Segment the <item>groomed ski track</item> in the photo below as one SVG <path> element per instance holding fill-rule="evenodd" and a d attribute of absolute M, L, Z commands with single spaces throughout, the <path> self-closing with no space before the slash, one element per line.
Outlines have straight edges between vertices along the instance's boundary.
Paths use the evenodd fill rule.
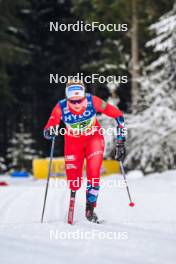
<path fill-rule="evenodd" d="M 128 207 L 128 199 L 125 187 L 119 187 L 119 181 L 123 179 L 121 175 L 114 175 L 102 178 L 104 186 L 101 189 L 96 212 L 100 218 L 106 221 L 101 224 L 93 224 L 86 221 L 84 216 L 85 204 L 85 183 L 77 193 L 75 212 L 75 223 L 72 227 L 66 223 L 69 198 L 70 193 L 63 180 L 57 181 L 57 187 L 52 183 L 49 188 L 46 210 L 43 224 L 40 223 L 46 181 L 38 181 L 31 179 L 22 179 L 16 180 L 5 177 L 0 178 L 9 181 L 9 186 L 5 187 L 0 187 L 0 263 L 3 264 L 59 264 L 63 264 L 67 263 L 78 264 L 96 263 L 101 264 L 109 263 L 130 264 L 167 264 L 176 263 L 176 183 L 176 171 L 170 171 L 160 174 L 154 174 L 147 177 L 128 178 L 130 190 L 136 204 L 134 208 Z M 116 239 L 108 239 L 108 235 L 116 232 Z M 90 237 L 85 237 L 86 233 Z M 112 186 L 113 182 L 116 186 Z"/>

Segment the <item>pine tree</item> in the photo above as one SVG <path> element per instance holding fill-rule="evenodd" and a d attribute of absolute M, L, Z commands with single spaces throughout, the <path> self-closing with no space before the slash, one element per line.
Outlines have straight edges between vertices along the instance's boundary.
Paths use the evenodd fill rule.
<path fill-rule="evenodd" d="M 26 9 L 29 5 L 29 0 L 19 0 L 13 1 L 7 0 L 5 1 L 0 1 L 0 121 L 0 135 L 1 155 L 5 158 L 8 141 L 11 134 L 11 126 L 15 126 L 17 122 L 15 122 L 18 117 L 20 111 L 21 103 L 20 101 L 22 96 L 22 89 L 23 75 L 24 69 L 27 64 L 29 60 L 29 53 L 26 47 L 24 42 L 25 28 L 25 24 L 22 17 L 21 13 L 21 9 Z"/>
<path fill-rule="evenodd" d="M 129 125 L 128 154 L 126 161 L 127 168 L 138 168 L 147 173 L 155 171 L 162 171 L 167 169 L 176 168 L 176 119 L 175 113 L 176 111 L 176 71 L 175 67 L 176 63 L 176 3 L 172 10 L 161 17 L 158 22 L 152 25 L 149 29 L 154 30 L 156 37 L 147 43 L 148 47 L 153 47 L 156 58 L 145 70 L 145 72 L 141 82 L 142 88 L 141 87 L 142 97 L 141 112 L 134 116 L 129 116 Z"/>

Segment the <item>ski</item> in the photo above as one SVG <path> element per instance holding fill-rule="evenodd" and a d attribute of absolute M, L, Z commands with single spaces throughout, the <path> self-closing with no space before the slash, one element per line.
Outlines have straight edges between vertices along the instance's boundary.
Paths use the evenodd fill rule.
<path fill-rule="evenodd" d="M 102 224 L 106 222 L 106 221 L 102 219 L 98 219 L 95 221 L 89 221 L 88 219 L 88 222 L 95 224 Z"/>
<path fill-rule="evenodd" d="M 98 224 L 105 224 L 107 222 L 105 220 L 101 219 L 96 222 Z"/>
<path fill-rule="evenodd" d="M 90 221 L 88 222 L 95 224 L 102 224 L 106 223 L 106 221 L 101 219 L 102 220 L 97 220 L 96 222 Z"/>
<path fill-rule="evenodd" d="M 72 189 L 70 195 L 70 200 L 68 214 L 68 219 L 67 223 L 72 225 L 74 220 L 74 213 L 75 201 L 76 191 L 72 191 Z"/>

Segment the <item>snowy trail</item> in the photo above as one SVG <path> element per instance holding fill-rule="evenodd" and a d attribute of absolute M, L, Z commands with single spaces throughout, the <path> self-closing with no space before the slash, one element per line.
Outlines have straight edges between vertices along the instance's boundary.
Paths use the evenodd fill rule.
<path fill-rule="evenodd" d="M 67 263 L 89 263 L 93 261 L 96 263 L 107 263 L 134 264 L 139 263 L 145 264 L 149 263 L 170 264 L 176 264 L 176 215 L 175 211 L 176 189 L 176 171 L 171 171 L 159 175 L 155 174 L 148 177 L 135 179 L 129 179 L 129 184 L 132 195 L 136 203 L 136 207 L 132 208 L 128 207 L 128 201 L 126 191 L 123 187 L 108 186 L 109 182 L 117 183 L 118 179 L 122 179 L 121 176 L 112 176 L 104 178 L 104 183 L 106 186 L 102 187 L 96 211 L 100 218 L 105 219 L 106 223 L 99 225 L 90 223 L 86 221 L 84 217 L 85 201 L 85 185 L 77 192 L 75 214 L 75 224 L 72 226 L 66 224 L 67 213 L 69 198 L 69 190 L 63 184 L 56 187 L 50 186 L 46 208 L 45 223 L 41 224 L 40 222 L 45 186 L 45 182 L 27 180 L 22 183 L 13 183 L 8 187 L 1 187 L 0 192 L 0 263 L 5 264 L 15 264 L 30 263 L 35 264 L 40 263 L 44 264 Z M 116 233 L 116 239 L 108 239 L 108 234 Z M 94 235 L 91 239 L 85 236 L 85 234 Z M 61 233 L 66 236 L 66 240 L 60 237 Z M 100 234 L 106 237 L 106 239 L 101 239 Z M 77 238 L 73 239 L 73 235 L 77 234 Z M 72 234 L 72 239 L 67 235 Z"/>

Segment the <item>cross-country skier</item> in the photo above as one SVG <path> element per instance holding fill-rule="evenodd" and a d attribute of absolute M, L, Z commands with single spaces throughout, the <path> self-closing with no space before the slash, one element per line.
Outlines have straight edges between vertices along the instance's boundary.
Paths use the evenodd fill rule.
<path fill-rule="evenodd" d="M 124 159 L 125 153 L 125 139 L 123 131 L 124 125 L 124 120 L 122 112 L 118 108 L 113 106 L 96 96 L 85 92 L 85 85 L 80 81 L 76 81 L 71 80 L 66 85 L 66 98 L 58 102 L 54 108 L 48 121 L 44 129 L 44 134 L 45 138 L 50 139 L 52 138 L 51 132 L 51 128 L 55 127 L 60 124 L 61 120 L 66 124 L 66 133 L 64 137 L 65 143 L 64 150 L 66 174 L 68 183 L 71 190 L 75 191 L 79 189 L 81 185 L 84 158 L 86 158 L 87 187 L 86 192 L 86 206 L 85 215 L 88 220 L 94 222 L 98 222 L 98 218 L 94 210 L 97 200 L 100 187 L 99 183 L 100 177 L 100 171 L 103 159 L 104 145 L 104 138 L 99 129 L 101 128 L 96 116 L 97 112 L 105 114 L 108 116 L 116 119 L 118 131 L 121 133 L 117 134 L 116 159 L 119 161 Z"/>

